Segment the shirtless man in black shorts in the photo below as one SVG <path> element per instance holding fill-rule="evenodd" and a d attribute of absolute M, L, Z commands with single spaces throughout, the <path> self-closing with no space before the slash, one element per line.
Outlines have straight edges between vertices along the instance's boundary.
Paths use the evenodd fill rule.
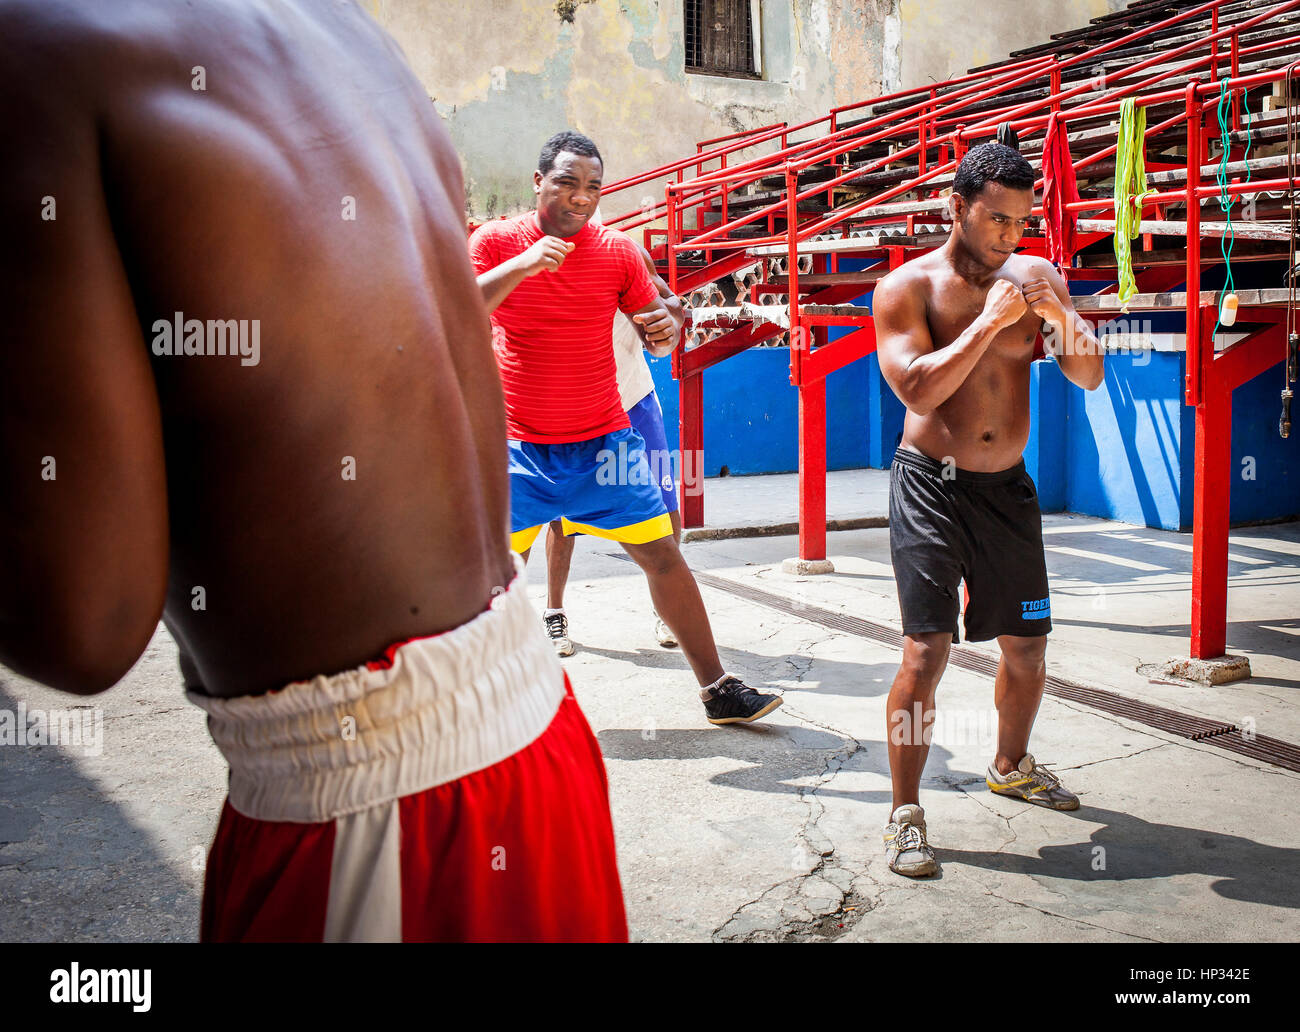
<path fill-rule="evenodd" d="M 909 876 L 929 875 L 938 870 L 919 803 L 919 782 L 927 756 L 935 692 L 958 632 L 959 586 L 964 579 L 970 594 L 964 621 L 969 641 L 997 639 L 1001 654 L 994 696 L 999 716 L 997 753 L 985 776 L 990 790 L 1056 809 L 1077 809 L 1079 800 L 1028 752 L 1029 737 L 1044 687 L 1046 636 L 1050 629 L 1049 594 L 1036 489 L 1021 460 L 1030 430 L 1030 368 L 1039 331 L 1049 339 L 1064 376 L 1084 389 L 1094 390 L 1103 380 L 1103 361 L 1096 339 L 1073 309 L 1065 282 L 1048 261 L 1014 254 L 1033 206 L 1035 173 L 1018 151 L 991 142 L 972 149 L 958 167 L 951 202 L 953 229 L 944 247 L 902 266 L 879 283 L 873 301 L 881 372 L 907 409 L 903 436 L 891 469 L 890 538 L 905 638 L 904 654 L 887 705 L 888 750 L 893 788 L 892 814 L 884 836 L 890 869 Z M 921 705 L 921 726 L 915 726 L 916 702 Z"/>
<path fill-rule="evenodd" d="M 427 92 L 392 41 L 353 0 L 222 0 L 189 5 L 164 0 L 0 0 L 0 241 L 0 308 L 6 319 L 0 362 L 0 663 L 56 688 L 85 695 L 109 689 L 143 653 L 161 616 L 178 644 L 186 687 L 231 765 L 229 795 L 207 865 L 200 937 L 225 940 L 626 939 L 627 932 L 601 756 L 530 605 L 508 545 L 509 493 L 505 413 L 487 312 L 466 253 L 461 166 Z M 483 842 L 510 856 L 495 865 Z"/>

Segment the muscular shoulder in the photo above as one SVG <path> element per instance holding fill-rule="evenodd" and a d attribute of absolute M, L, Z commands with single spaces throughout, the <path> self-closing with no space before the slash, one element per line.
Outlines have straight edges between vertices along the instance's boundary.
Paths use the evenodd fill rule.
<path fill-rule="evenodd" d="M 1030 279 L 1043 277 L 1052 278 L 1058 275 L 1053 265 L 1042 257 L 1024 254 L 1014 254 L 1008 260 L 1005 267 L 1020 282 Z"/>
<path fill-rule="evenodd" d="M 932 270 L 925 257 L 904 264 L 891 272 L 878 283 L 873 294 L 873 309 L 878 310 L 882 305 L 887 309 L 927 303 L 932 285 Z"/>

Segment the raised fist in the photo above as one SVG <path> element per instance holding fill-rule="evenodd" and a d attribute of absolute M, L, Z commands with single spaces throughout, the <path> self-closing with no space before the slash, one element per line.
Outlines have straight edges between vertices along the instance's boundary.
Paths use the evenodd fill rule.
<path fill-rule="evenodd" d="M 997 280 L 988 292 L 983 311 L 985 316 L 999 329 L 1013 325 L 1026 315 L 1028 308 L 1021 288 L 1006 280 Z"/>
<path fill-rule="evenodd" d="M 525 276 L 529 277 L 541 272 L 558 270 L 566 257 L 573 249 L 575 245 L 560 238 L 552 236 L 544 236 L 520 255 L 518 260 Z"/>

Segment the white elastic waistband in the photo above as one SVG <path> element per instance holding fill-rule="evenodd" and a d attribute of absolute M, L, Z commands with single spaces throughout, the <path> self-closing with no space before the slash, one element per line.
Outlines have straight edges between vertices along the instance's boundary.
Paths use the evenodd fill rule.
<path fill-rule="evenodd" d="M 487 768 L 531 744 L 551 723 L 565 694 L 563 670 L 527 597 L 522 563 L 516 555 L 516 578 L 485 612 L 455 630 L 398 646 L 390 668 L 354 670 L 295 683 L 265 695 L 224 699 L 187 692 L 188 699 L 207 711 L 211 734 L 230 765 L 229 800 L 235 810 L 251 818 L 270 821 L 321 822 L 383 804 Z"/>

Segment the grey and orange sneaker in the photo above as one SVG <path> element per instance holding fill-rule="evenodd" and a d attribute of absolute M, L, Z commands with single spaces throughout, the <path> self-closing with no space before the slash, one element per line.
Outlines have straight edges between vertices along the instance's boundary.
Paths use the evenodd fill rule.
<path fill-rule="evenodd" d="M 926 827 L 923 808 L 918 804 L 905 804 L 897 808 L 891 816 L 891 820 L 884 830 L 884 844 L 889 868 L 896 873 L 910 877 L 922 877 L 936 874 L 938 866 L 934 853 L 926 841 Z"/>
<path fill-rule="evenodd" d="M 986 773 L 986 782 L 990 790 L 998 794 L 1022 799 L 1034 804 L 1058 810 L 1076 810 L 1080 805 L 1078 797 L 1064 788 L 1057 776 L 1046 767 L 1036 762 L 1032 754 L 1027 754 L 1021 759 L 1017 769 L 1004 776 L 991 764 Z"/>

